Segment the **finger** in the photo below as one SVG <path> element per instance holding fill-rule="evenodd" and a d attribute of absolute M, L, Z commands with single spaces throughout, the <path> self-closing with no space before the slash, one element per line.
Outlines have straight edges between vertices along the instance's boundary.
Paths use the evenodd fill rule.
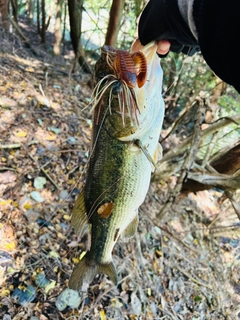
<path fill-rule="evenodd" d="M 160 40 L 158 43 L 157 53 L 164 56 L 165 55 L 169 52 L 171 44 L 169 40 Z"/>
<path fill-rule="evenodd" d="M 131 52 L 133 53 L 138 51 L 142 49 L 143 47 L 139 39 L 136 39 L 133 43 L 131 48 Z"/>

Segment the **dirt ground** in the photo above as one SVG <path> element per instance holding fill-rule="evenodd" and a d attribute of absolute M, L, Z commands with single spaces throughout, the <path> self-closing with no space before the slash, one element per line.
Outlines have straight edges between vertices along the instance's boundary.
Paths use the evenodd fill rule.
<path fill-rule="evenodd" d="M 18 38 L 4 35 L 1 30 L 0 39 L 0 318 L 5 320 L 29 319 L 33 320 L 58 319 L 179 319 L 187 320 L 220 319 L 240 319 L 240 224 L 228 200 L 220 201 L 222 193 L 216 190 L 204 191 L 179 197 L 161 221 L 155 218 L 168 197 L 169 191 L 177 179 L 170 176 L 168 181 L 151 184 L 149 192 L 140 211 L 140 220 L 137 234 L 128 241 L 120 240 L 114 248 L 113 257 L 120 281 L 116 288 L 104 274 L 97 276 L 86 292 L 82 294 L 82 300 L 78 309 L 58 310 L 55 304 L 57 297 L 67 286 L 70 275 L 81 254 L 85 250 L 88 239 L 87 233 L 82 239 L 77 239 L 70 225 L 72 206 L 84 184 L 90 139 L 91 125 L 90 104 L 91 98 L 91 77 L 80 70 L 71 75 L 73 56 L 71 51 L 65 51 L 61 58 L 54 58 L 45 47 L 36 44 L 38 56 L 34 55 Z"/>

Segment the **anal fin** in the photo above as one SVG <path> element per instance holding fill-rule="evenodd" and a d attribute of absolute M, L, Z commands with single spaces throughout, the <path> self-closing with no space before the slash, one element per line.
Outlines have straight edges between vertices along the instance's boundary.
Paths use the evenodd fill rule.
<path fill-rule="evenodd" d="M 82 191 L 78 197 L 72 210 L 72 216 L 71 225 L 74 227 L 75 231 L 75 232 L 78 236 L 84 228 L 88 222 L 87 216 L 86 213 L 85 202 L 84 195 L 84 191 Z"/>
<path fill-rule="evenodd" d="M 136 233 L 139 219 L 138 218 L 138 211 L 135 217 L 123 232 L 122 231 L 121 237 L 122 239 L 126 238 L 130 238 Z"/>

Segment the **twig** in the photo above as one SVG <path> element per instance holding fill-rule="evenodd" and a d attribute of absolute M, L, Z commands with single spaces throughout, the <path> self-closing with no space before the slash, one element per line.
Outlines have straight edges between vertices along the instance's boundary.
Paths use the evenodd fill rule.
<path fill-rule="evenodd" d="M 5 144 L 7 145 L 0 144 L 0 149 L 12 149 L 19 148 L 23 146 L 22 143 L 16 143 L 14 144 Z M 38 141 L 34 140 L 32 142 L 31 140 L 28 144 L 28 146 L 39 143 Z"/>
<path fill-rule="evenodd" d="M 56 189 L 60 190 L 60 188 L 48 174 L 46 171 L 45 169 L 44 171 L 44 169 L 40 167 L 40 169 L 51 183 L 53 184 Z"/>
<path fill-rule="evenodd" d="M 178 117 L 174 123 L 172 123 L 172 125 L 168 128 L 166 136 L 162 139 L 161 138 L 160 144 L 161 144 L 174 132 L 177 127 L 188 113 L 190 109 L 191 109 L 189 105 L 187 105 L 180 113 Z"/>
<path fill-rule="evenodd" d="M 26 45 L 30 48 L 33 53 L 37 56 L 39 55 L 38 53 L 32 46 L 29 42 L 28 40 L 22 32 L 18 25 L 13 19 L 9 17 L 9 19 L 11 23 L 16 30 L 18 34 L 22 39 L 23 40 L 24 40 Z"/>
<path fill-rule="evenodd" d="M 95 302 L 92 308 L 94 308 L 98 303 L 107 293 L 113 289 L 116 289 L 116 286 L 114 285 L 110 286 L 109 288 L 105 289 L 105 290 L 102 294 L 97 297 Z M 128 278 L 130 278 L 128 277 L 132 278 L 132 273 L 130 273 L 118 282 L 118 285 L 123 282 Z"/>
<path fill-rule="evenodd" d="M 226 117 L 220 120 L 219 119 L 204 130 L 202 132 L 202 138 L 206 137 L 220 130 L 223 130 L 224 127 L 228 126 L 233 123 L 238 124 L 239 126 L 240 120 L 240 114 L 236 114 L 231 117 L 232 118 Z M 160 161 L 159 163 L 161 166 L 161 163 L 179 155 L 182 155 L 185 151 L 191 144 L 192 139 L 192 135 L 190 137 L 186 139 L 175 148 L 166 153 Z"/>
<path fill-rule="evenodd" d="M 21 143 L 19 144 L 10 144 L 4 145 L 0 144 L 0 149 L 10 149 L 19 148 L 23 145 Z"/>
<path fill-rule="evenodd" d="M 240 221 L 240 204 L 234 199 L 234 195 L 231 191 L 225 190 L 225 192 L 231 203 L 233 208 L 239 219 Z"/>
<path fill-rule="evenodd" d="M 39 89 L 43 96 L 46 97 L 46 96 L 43 90 L 41 83 L 39 83 Z"/>
<path fill-rule="evenodd" d="M 9 167 L 0 167 L 0 171 L 13 171 L 17 172 L 17 170 L 13 168 Z"/>
<path fill-rule="evenodd" d="M 176 319 L 176 316 L 169 311 L 168 311 L 164 308 L 163 308 L 160 306 L 157 307 L 162 311 L 162 312 L 166 314 L 172 318 L 172 320 L 177 320 L 180 318 L 177 317 Z M 161 318 L 159 319 L 164 319 L 165 317 L 165 316 Z"/>
<path fill-rule="evenodd" d="M 204 286 L 209 289 L 212 290 L 213 290 L 212 286 L 204 283 L 199 280 L 196 279 L 189 274 L 180 267 L 177 265 L 175 265 L 176 270 L 177 269 L 183 274 L 190 280 L 195 283 L 199 285 Z"/>
<path fill-rule="evenodd" d="M 178 241 L 180 243 L 189 250 L 193 252 L 193 253 L 197 255 L 200 253 L 196 250 L 195 250 L 189 246 L 180 239 L 170 231 L 166 228 L 160 225 L 147 214 L 147 218 L 149 219 L 152 224 L 159 228 L 166 233 L 171 237 Z"/>
<path fill-rule="evenodd" d="M 202 163 L 202 167 L 204 168 L 209 161 L 209 159 L 212 153 L 212 151 L 214 148 L 218 138 L 218 132 L 214 133 L 209 144 L 207 149 L 205 153 L 205 156 Z"/>
<path fill-rule="evenodd" d="M 203 119 L 204 111 L 204 105 L 203 101 L 200 99 L 194 102 L 198 104 L 198 111 L 196 117 L 195 124 L 190 147 L 189 151 L 188 151 L 181 169 L 181 173 L 179 177 L 176 185 L 174 189 L 169 193 L 169 197 L 164 205 L 161 209 L 157 216 L 157 219 L 162 219 L 165 214 L 170 208 L 174 202 L 177 196 L 180 192 L 182 188 L 182 185 L 184 181 L 187 177 L 188 172 L 192 166 L 194 162 L 195 156 L 196 158 L 198 148 L 201 138 L 201 124 Z"/>
<path fill-rule="evenodd" d="M 44 172 L 43 173 L 46 177 L 53 185 L 57 190 L 61 190 L 60 189 L 59 187 L 49 175 L 44 168 L 44 167 L 46 164 L 41 167 L 38 164 L 38 163 L 34 157 L 27 151 L 25 147 L 24 148 L 28 155 L 32 160 L 33 161 L 35 162 L 40 171 Z M 49 161 L 48 164 L 50 163 Z"/>

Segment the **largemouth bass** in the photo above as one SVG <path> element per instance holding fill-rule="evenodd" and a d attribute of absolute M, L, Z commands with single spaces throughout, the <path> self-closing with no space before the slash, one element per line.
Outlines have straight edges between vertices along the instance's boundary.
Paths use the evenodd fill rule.
<path fill-rule="evenodd" d="M 156 54 L 157 47 L 155 42 L 152 42 L 136 55 L 132 55 L 136 72 L 129 70 L 127 65 L 124 70 L 124 61 L 118 61 L 117 50 L 107 46 L 103 47 L 101 56 L 95 67 L 95 73 L 96 85 L 94 91 L 95 106 L 93 112 L 93 124 L 90 155 L 85 187 L 76 202 L 72 214 L 72 224 L 75 229 L 76 234 L 80 234 L 86 223 L 91 223 L 91 245 L 90 249 L 75 267 L 69 281 L 69 289 L 80 290 L 84 282 L 90 283 L 96 274 L 103 273 L 109 276 L 113 283 L 117 283 L 117 273 L 112 258 L 112 250 L 119 237 L 131 237 L 136 230 L 138 222 L 138 209 L 143 202 L 148 191 L 153 165 L 157 160 L 160 149 L 158 141 L 164 115 L 164 102 L 161 94 L 162 86 L 162 71 L 159 60 Z"/>

